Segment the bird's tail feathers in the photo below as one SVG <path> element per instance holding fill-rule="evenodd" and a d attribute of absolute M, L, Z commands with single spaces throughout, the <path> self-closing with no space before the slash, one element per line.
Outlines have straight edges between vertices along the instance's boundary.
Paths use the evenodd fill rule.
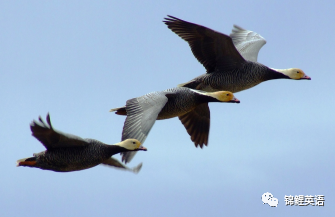
<path fill-rule="evenodd" d="M 36 157 L 27 157 L 29 158 L 25 158 L 17 160 L 16 164 L 17 168 L 19 166 L 30 166 L 30 167 L 35 165 L 36 163 Z"/>
<path fill-rule="evenodd" d="M 199 82 L 196 80 L 194 79 L 190 81 L 185 83 L 180 83 L 182 84 L 177 85 L 177 87 L 185 87 L 193 89 L 198 89 Z"/>
<path fill-rule="evenodd" d="M 123 107 L 115 108 L 110 110 L 109 112 L 115 112 L 115 114 L 122 115 L 127 115 L 126 108 L 124 105 Z"/>

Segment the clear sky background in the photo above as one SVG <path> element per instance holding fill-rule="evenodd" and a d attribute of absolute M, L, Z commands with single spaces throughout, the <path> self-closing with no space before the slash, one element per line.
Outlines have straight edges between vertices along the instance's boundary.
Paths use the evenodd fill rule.
<path fill-rule="evenodd" d="M 274 1 L 187 1 L 181 0 L 151 1 L 0 1 L 0 100 L 1 146 L 0 211 L 3 216 L 216 216 L 329 216 L 335 212 L 334 166 L 335 108 L 334 92 L 335 72 L 334 68 L 335 54 L 334 1 L 294 1 L 290 0 Z M 311 77 L 312 81 L 277 80 L 265 82 L 251 89 L 234 94 L 242 102 L 238 104 L 210 103 L 211 123 L 209 146 L 202 149 L 195 148 L 183 126 L 177 118 L 156 122 L 144 145 L 149 150 L 137 154 L 129 166 L 144 162 L 139 175 L 102 166 L 78 172 L 60 173 L 31 168 L 15 167 L 15 161 L 45 149 L 31 134 L 29 124 L 40 115 L 44 118 L 49 111 L 55 129 L 87 138 L 92 138 L 112 144 L 120 141 L 124 118 L 108 112 L 112 108 L 125 105 L 126 100 L 154 91 L 170 88 L 205 73 L 205 69 L 194 57 L 187 43 L 167 28 L 162 21 L 167 14 L 229 34 L 234 23 L 261 34 L 268 41 L 259 54 L 258 61 L 272 68 L 285 68 L 298 67 Z M 325 195 L 325 207 L 287 207 L 284 202 L 284 195 L 319 195 Z M 261 203 L 261 195 L 269 191 L 280 201 L 277 209 Z"/>

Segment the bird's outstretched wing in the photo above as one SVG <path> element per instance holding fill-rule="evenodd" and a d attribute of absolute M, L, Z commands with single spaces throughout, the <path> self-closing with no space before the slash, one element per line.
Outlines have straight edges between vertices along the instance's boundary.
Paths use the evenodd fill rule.
<path fill-rule="evenodd" d="M 132 172 L 137 173 L 141 170 L 142 166 L 142 163 L 141 163 L 135 167 L 131 168 L 128 167 L 123 164 L 116 159 L 112 157 L 102 162 L 103 165 L 115 167 L 119 169 L 127 170 Z"/>
<path fill-rule="evenodd" d="M 51 123 L 50 116 L 48 113 L 46 118 L 47 122 L 46 124 L 41 117 L 39 117 L 39 121 L 34 120 L 30 125 L 31 131 L 33 136 L 41 142 L 45 147 L 47 149 L 61 148 L 68 147 L 74 147 L 87 146 L 89 143 L 85 140 L 79 137 L 74 135 L 61 132 L 54 129 Z"/>
<path fill-rule="evenodd" d="M 248 30 L 242 28 L 236 25 L 234 25 L 232 31 L 230 35 L 236 48 L 240 53 L 243 57 L 245 59 L 250 61 L 257 62 L 258 54 L 262 46 L 266 44 L 266 40 L 259 34 L 255 32 Z"/>
<path fill-rule="evenodd" d="M 188 133 L 191 137 L 191 139 L 194 143 L 196 147 L 200 145 L 201 149 L 203 146 L 208 144 L 209 131 L 210 127 L 210 111 L 208 105 L 208 103 L 205 103 L 198 106 L 193 110 L 179 117 L 180 120 L 186 129 Z"/>
<path fill-rule="evenodd" d="M 121 141 L 128 139 L 137 139 L 143 144 L 145 140 L 156 120 L 160 112 L 167 102 L 168 98 L 164 92 L 153 92 L 137 98 L 130 99 L 126 103 L 126 107 L 127 117 L 124 124 Z M 136 153 L 136 151 L 132 151 L 128 152 L 122 152 L 122 160 L 126 163 L 130 162 L 130 161 Z"/>
<path fill-rule="evenodd" d="M 207 73 L 211 73 L 215 71 L 223 72 L 231 70 L 240 67 L 241 64 L 245 62 L 244 58 L 241 55 L 236 49 L 234 45 L 231 37 L 222 33 L 213 30 L 203 26 L 182 20 L 172 16 L 168 15 L 168 17 L 163 21 L 168 27 L 170 29 L 183 39 L 188 42 L 191 49 L 194 55 L 197 59 L 206 69 Z"/>

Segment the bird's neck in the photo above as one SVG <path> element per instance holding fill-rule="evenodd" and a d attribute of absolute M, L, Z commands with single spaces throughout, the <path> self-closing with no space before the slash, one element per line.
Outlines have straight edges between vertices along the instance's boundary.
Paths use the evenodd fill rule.
<path fill-rule="evenodd" d="M 197 104 L 199 104 L 211 102 L 220 102 L 219 100 L 209 95 L 205 94 L 197 94 L 196 101 L 197 99 Z"/>
<path fill-rule="evenodd" d="M 117 143 L 113 145 L 108 145 L 108 149 L 112 155 L 122 152 L 126 152 L 129 151 L 129 150 L 121 146 L 120 147 L 120 143 Z"/>
<path fill-rule="evenodd" d="M 277 69 L 271 68 L 272 70 L 285 74 L 283 75 L 287 75 L 289 71 L 289 69 Z"/>
<path fill-rule="evenodd" d="M 266 80 L 281 79 L 290 79 L 290 78 L 287 74 L 288 71 L 285 69 L 277 69 L 269 68 L 268 71 L 265 76 L 265 82 Z"/>

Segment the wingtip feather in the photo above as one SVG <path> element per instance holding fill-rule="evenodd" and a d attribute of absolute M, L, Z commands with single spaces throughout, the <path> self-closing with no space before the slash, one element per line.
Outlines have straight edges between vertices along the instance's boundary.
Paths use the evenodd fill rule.
<path fill-rule="evenodd" d="M 47 121 L 47 122 L 50 128 L 50 129 L 54 130 L 53 129 L 51 122 L 50 114 L 48 112 L 46 117 Z"/>
<path fill-rule="evenodd" d="M 140 169 L 141 170 L 143 163 L 140 163 L 139 165 L 133 168 L 132 167 L 132 171 L 136 174 L 139 173 Z"/>

